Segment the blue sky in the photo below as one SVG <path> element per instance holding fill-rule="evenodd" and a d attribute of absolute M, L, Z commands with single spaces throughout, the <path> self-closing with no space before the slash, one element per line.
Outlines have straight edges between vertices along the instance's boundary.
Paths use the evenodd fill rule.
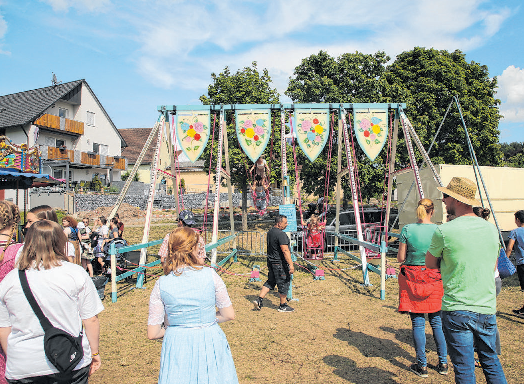
<path fill-rule="evenodd" d="M 487 65 L 491 76 L 497 76 L 499 81 L 498 98 L 502 100 L 501 111 L 504 117 L 499 126 L 501 142 L 524 141 L 524 7 L 516 0 L 483 1 L 473 0 L 400 0 L 394 1 L 372 0 L 251 0 L 245 1 L 217 0 L 0 0 L 0 95 L 51 85 L 51 71 L 63 82 L 85 78 L 118 128 L 151 127 L 158 117 L 156 106 L 164 104 L 199 104 L 199 96 L 206 93 L 212 71 L 218 73 L 227 65 L 234 71 L 257 61 L 258 67 L 268 69 L 276 87 L 282 95 L 295 66 L 304 58 L 323 49 L 334 57 L 346 52 L 373 53 L 382 49 L 391 57 L 417 46 L 451 50 L 459 49 L 466 53 L 466 59 Z"/>

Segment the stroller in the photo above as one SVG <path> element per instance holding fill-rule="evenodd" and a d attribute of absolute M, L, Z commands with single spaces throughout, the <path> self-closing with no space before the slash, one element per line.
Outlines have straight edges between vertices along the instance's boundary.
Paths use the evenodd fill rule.
<path fill-rule="evenodd" d="M 128 246 L 127 241 L 121 238 L 115 238 L 109 242 L 102 245 L 99 240 L 93 251 L 95 255 L 96 265 L 93 266 L 96 271 L 95 273 L 100 273 L 110 278 L 111 274 L 111 260 L 110 249 L 112 244 L 114 244 L 116 249 Z M 124 269 L 126 266 L 127 251 L 123 253 L 116 253 L 116 274 L 117 276 L 125 272 Z M 103 266 L 99 263 L 98 258 L 102 258 L 104 264 Z"/>

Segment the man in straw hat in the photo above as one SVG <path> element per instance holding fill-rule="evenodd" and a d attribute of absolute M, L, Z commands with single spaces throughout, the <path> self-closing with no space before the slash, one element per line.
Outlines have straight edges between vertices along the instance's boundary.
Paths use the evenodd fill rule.
<path fill-rule="evenodd" d="M 475 197 L 477 191 L 476 184 L 467 178 L 454 177 L 446 188 L 442 187 L 437 188 L 444 194 L 442 200 L 446 206 L 448 214 L 457 216 L 454 220 L 440 225 L 433 235 L 431 245 L 426 255 L 426 267 L 431 268 L 440 268 L 444 287 L 444 295 L 442 299 L 442 314 L 443 328 L 451 360 L 454 366 L 456 383 L 476 383 L 475 374 L 474 345 L 476 345 L 479 358 L 487 383 L 507 384 L 496 350 L 496 294 L 494 273 L 499 251 L 498 233 L 494 225 L 476 216 L 473 211 L 473 207 L 482 205 Z"/>

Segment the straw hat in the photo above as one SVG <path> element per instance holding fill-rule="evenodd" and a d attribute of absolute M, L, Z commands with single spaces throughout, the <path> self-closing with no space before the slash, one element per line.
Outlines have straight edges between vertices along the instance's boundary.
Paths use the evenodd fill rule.
<path fill-rule="evenodd" d="M 481 202 L 475 199 L 477 188 L 476 184 L 471 180 L 467 178 L 461 177 L 453 177 L 449 183 L 447 187 L 437 187 L 437 189 L 443 193 L 448 195 L 461 202 L 467 205 L 474 206 L 482 206 Z"/>

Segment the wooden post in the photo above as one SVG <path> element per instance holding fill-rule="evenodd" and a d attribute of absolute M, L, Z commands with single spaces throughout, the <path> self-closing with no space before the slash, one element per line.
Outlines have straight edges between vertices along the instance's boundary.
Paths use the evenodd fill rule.
<path fill-rule="evenodd" d="M 153 205 L 154 201 L 159 162 L 163 131 L 161 125 L 158 130 L 157 139 L 157 143 L 154 157 L 151 163 L 150 178 L 149 195 L 146 213 L 144 229 L 143 235 L 141 243 L 147 243 L 149 239 L 149 235 L 152 216 Z M 147 248 L 142 248 L 141 251 L 139 265 L 142 266 L 146 264 L 147 252 Z M 138 288 L 142 288 L 144 277 L 144 272 L 138 273 L 136 287 Z"/>
<path fill-rule="evenodd" d="M 225 114 L 223 106 L 220 111 L 219 132 L 219 141 L 217 151 L 217 163 L 215 179 L 216 183 L 215 201 L 214 205 L 212 239 L 212 243 L 216 243 L 218 240 L 218 217 L 220 206 L 220 196 L 221 180 L 222 168 L 221 166 L 222 162 L 223 140 L 224 136 L 223 134 L 223 130 L 226 129 L 225 124 Z M 217 257 L 217 248 L 215 247 L 212 251 L 211 264 L 212 266 L 216 265 Z"/>
<path fill-rule="evenodd" d="M 226 123 L 223 131 L 224 151 L 225 162 L 226 170 L 228 177 L 226 177 L 227 182 L 229 211 L 231 231 L 230 234 L 233 235 L 235 234 L 234 217 L 234 209 L 232 197 L 232 188 L 230 168 L 229 157 L 228 142 L 227 125 Z M 232 246 L 235 250 L 237 246 L 237 240 L 235 236 Z M 236 254 L 235 257 L 236 260 Z"/>
<path fill-rule="evenodd" d="M 338 137 L 337 142 L 338 146 L 337 155 L 337 174 L 336 197 L 336 211 L 335 232 L 338 233 L 340 226 L 339 220 L 340 208 L 340 196 L 342 192 L 341 182 L 342 180 L 342 176 L 341 172 L 342 168 L 342 143 L 343 139 L 342 132 L 343 127 L 342 118 L 342 114 L 339 109 L 338 132 Z M 337 249 L 339 241 L 338 236 L 335 236 L 335 243 L 334 260 L 338 260 L 337 253 Z"/>
<path fill-rule="evenodd" d="M 391 176 L 394 171 L 397 146 L 398 134 L 399 112 L 398 114 L 398 107 L 395 111 L 394 125 L 393 130 L 391 153 L 389 161 L 388 172 L 387 198 L 386 203 L 386 212 L 384 224 L 384 229 L 389 228 L 389 222 L 391 207 L 392 183 L 392 178 Z M 381 252 L 381 291 L 380 295 L 382 300 L 385 300 L 385 281 L 386 267 L 385 262 L 386 256 L 386 252 Z M 388 245 L 388 240 L 385 236 L 385 232 L 384 231 L 382 240 L 385 244 L 386 248 Z"/>

